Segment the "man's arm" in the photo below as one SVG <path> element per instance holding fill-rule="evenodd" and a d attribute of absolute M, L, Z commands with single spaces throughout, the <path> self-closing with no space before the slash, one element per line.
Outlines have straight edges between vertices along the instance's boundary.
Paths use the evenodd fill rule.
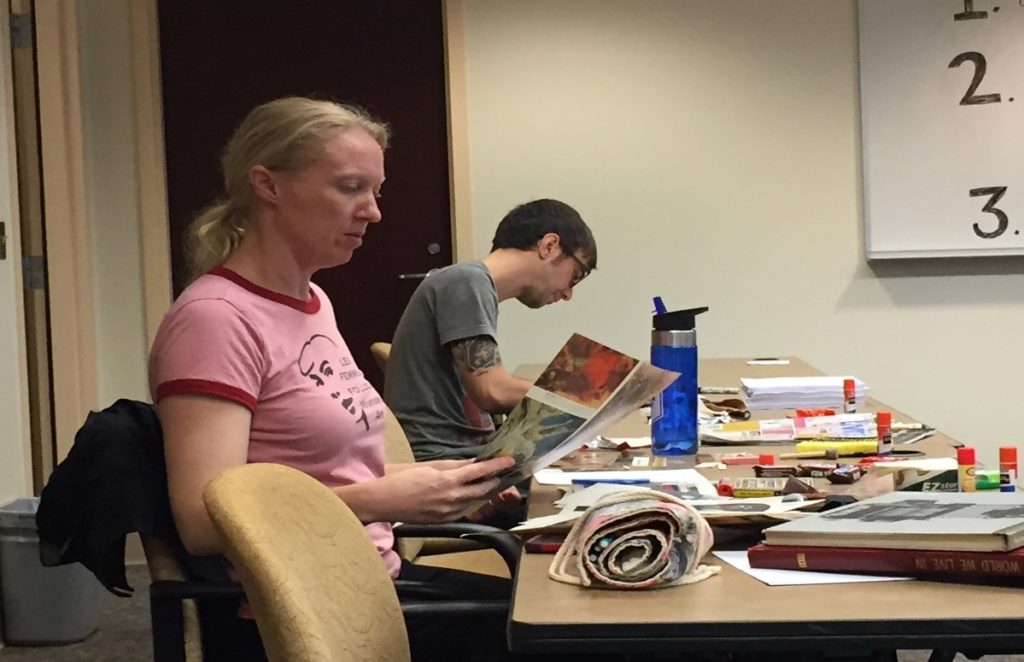
<path fill-rule="evenodd" d="M 532 385 L 530 381 L 516 377 L 507 372 L 502 364 L 496 341 L 491 336 L 483 335 L 451 342 L 450 349 L 455 365 L 470 398 L 480 409 L 489 413 L 507 413 L 522 399 Z"/>

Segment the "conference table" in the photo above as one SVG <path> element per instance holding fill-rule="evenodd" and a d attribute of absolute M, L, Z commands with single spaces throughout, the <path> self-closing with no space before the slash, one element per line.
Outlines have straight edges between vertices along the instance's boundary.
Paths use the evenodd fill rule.
<path fill-rule="evenodd" d="M 952 659 L 947 651 L 1016 652 L 1024 650 L 1024 587 L 962 584 L 922 580 L 821 585 L 769 586 L 710 555 L 704 561 L 721 567 L 721 574 L 696 584 L 653 590 L 619 591 L 584 588 L 560 583 L 547 577 L 552 555 L 523 552 L 516 575 L 508 631 L 510 648 L 516 652 L 549 653 L 682 653 L 686 651 L 892 651 L 896 649 L 935 649 L 934 659 Z M 822 373 L 792 356 L 785 365 L 748 365 L 745 359 L 701 359 L 699 371 L 701 386 L 738 386 L 740 377 L 808 376 Z M 552 503 L 560 494 L 556 487 L 532 484 L 528 514 L 532 517 L 555 513 Z M 957 441 L 939 433 L 912 446 L 930 456 L 953 456 Z M 713 459 L 713 454 L 724 452 L 785 452 L 792 447 L 702 447 L 697 461 Z M 617 436 L 649 435 L 646 425 L 638 415 L 622 423 L 611 433 Z M 732 466 L 726 469 L 700 470 L 708 477 L 754 475 L 750 466 Z M 870 398 L 866 410 L 891 410 L 896 421 L 913 421 L 912 417 Z M 545 366 L 521 366 L 515 374 L 535 378 Z M 844 486 L 846 491 L 891 489 L 891 478 L 883 489 L 876 484 Z M 758 541 L 738 537 L 733 548 L 743 549 Z M 756 418 L 779 418 L 782 412 L 754 412 Z"/>

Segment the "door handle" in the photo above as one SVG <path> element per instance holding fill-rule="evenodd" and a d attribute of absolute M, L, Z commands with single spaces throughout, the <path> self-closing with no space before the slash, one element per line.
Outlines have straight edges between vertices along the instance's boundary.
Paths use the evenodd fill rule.
<path fill-rule="evenodd" d="M 398 277 L 399 280 L 421 280 L 426 278 L 438 269 L 434 268 L 426 272 L 416 273 L 409 273 L 399 274 Z"/>

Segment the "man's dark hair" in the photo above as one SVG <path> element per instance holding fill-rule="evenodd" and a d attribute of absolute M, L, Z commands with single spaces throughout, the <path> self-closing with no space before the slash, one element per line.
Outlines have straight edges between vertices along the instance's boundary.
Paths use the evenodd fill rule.
<path fill-rule="evenodd" d="M 494 236 L 491 251 L 506 248 L 525 250 L 533 248 L 542 237 L 549 233 L 557 234 L 564 252 L 581 258 L 590 270 L 597 267 L 597 253 L 596 244 L 592 232 L 575 209 L 561 201 L 550 199 L 541 199 L 522 204 L 511 210 L 500 222 Z"/>

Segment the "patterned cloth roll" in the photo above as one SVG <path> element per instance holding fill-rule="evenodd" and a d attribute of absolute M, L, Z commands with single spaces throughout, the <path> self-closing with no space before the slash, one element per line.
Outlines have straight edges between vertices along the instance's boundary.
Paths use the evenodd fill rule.
<path fill-rule="evenodd" d="M 713 534 L 709 525 L 696 509 L 672 495 L 652 490 L 618 492 L 604 498 L 590 508 L 578 519 L 554 558 L 549 570 L 549 576 L 557 581 L 587 587 L 615 589 L 650 589 L 693 583 L 717 574 L 721 568 L 699 563 L 713 545 Z"/>

